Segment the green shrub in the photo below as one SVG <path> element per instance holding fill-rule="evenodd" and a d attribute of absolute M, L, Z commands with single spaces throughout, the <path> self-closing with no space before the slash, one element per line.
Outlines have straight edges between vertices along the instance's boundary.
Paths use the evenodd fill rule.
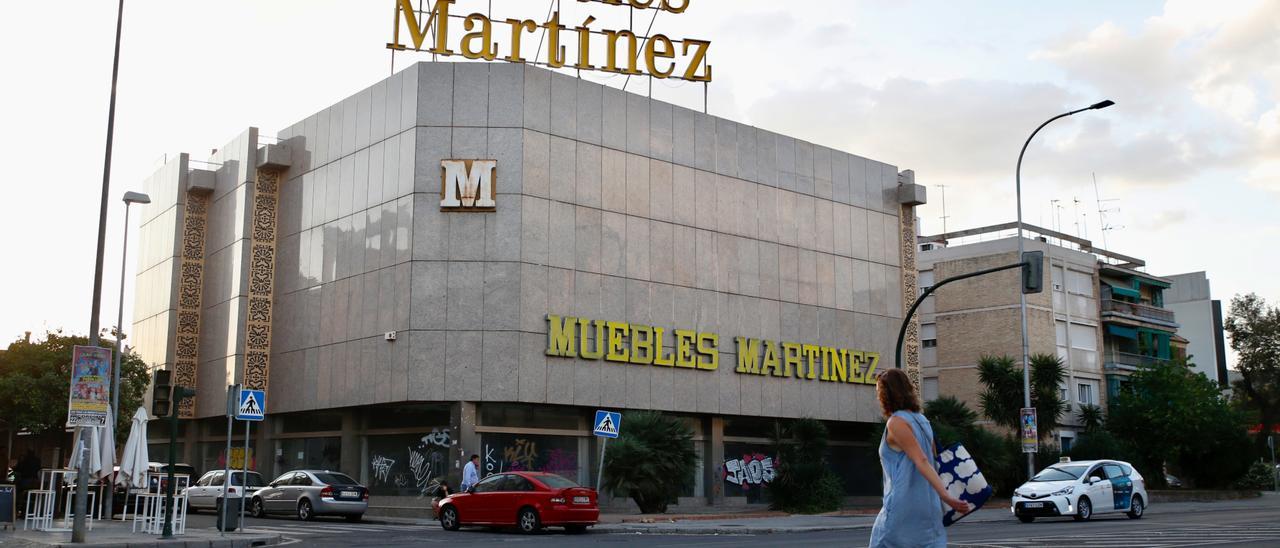
<path fill-rule="evenodd" d="M 833 511 L 839 509 L 843 496 L 843 484 L 839 478 L 829 467 L 826 458 L 829 435 L 827 428 L 821 421 L 810 418 L 800 418 L 785 427 L 775 426 L 774 443 L 779 459 L 775 466 L 776 476 L 766 487 L 770 496 L 772 509 L 795 513 L 811 514 Z"/>
<path fill-rule="evenodd" d="M 689 425 L 680 419 L 653 411 L 626 412 L 627 428 L 621 432 L 620 437 L 609 444 L 605 455 L 602 487 L 616 495 L 628 496 L 638 505 L 642 513 L 664 513 L 670 503 L 676 501 L 682 488 L 692 482 L 697 464 L 697 456 L 692 442 L 693 432 Z"/>
<path fill-rule="evenodd" d="M 1271 464 L 1260 461 L 1254 461 L 1248 468 L 1245 474 L 1233 483 L 1232 487 L 1236 489 L 1259 490 L 1273 490 L 1275 486 L 1274 474 L 1277 473 Z"/>

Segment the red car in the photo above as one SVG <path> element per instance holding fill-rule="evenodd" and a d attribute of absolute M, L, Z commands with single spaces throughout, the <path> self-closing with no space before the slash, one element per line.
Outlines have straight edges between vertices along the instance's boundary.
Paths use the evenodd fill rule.
<path fill-rule="evenodd" d="M 436 502 L 434 509 L 444 529 L 454 531 L 464 525 L 515 526 L 525 533 L 533 533 L 545 526 L 562 526 L 570 533 L 579 533 L 598 522 L 599 514 L 597 492 L 558 475 L 540 472 L 510 472 L 487 476 L 468 491 L 451 495 Z"/>

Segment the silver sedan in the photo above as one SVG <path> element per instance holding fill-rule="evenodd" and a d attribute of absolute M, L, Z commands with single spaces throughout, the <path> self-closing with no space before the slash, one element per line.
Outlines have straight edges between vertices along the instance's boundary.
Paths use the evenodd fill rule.
<path fill-rule="evenodd" d="M 368 489 L 346 475 L 339 472 L 323 470 L 296 470 L 284 473 L 255 493 L 249 504 L 249 511 L 255 517 L 263 517 L 269 514 L 293 514 L 303 520 L 310 520 L 319 515 L 340 515 L 351 521 L 360 521 L 368 506 Z"/>

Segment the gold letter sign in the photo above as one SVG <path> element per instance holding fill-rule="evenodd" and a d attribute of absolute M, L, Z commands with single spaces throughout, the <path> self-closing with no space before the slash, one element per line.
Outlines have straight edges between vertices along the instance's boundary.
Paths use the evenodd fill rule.
<path fill-rule="evenodd" d="M 699 82 L 711 82 L 712 68 L 707 58 L 710 41 L 689 38 L 674 40 L 662 34 L 639 36 L 628 30 L 597 30 L 588 26 L 597 19 L 589 15 L 578 27 L 562 24 L 560 11 L 552 11 L 548 20 L 540 25 L 534 20 L 510 19 L 496 20 L 483 13 L 474 13 L 464 16 L 449 11 L 458 0 L 432 0 L 425 12 L 417 9 L 412 0 L 395 0 L 392 42 L 386 45 L 388 49 L 423 51 L 446 56 L 461 52 L 464 57 L 494 61 L 499 58 L 499 44 L 491 38 L 510 34 L 510 42 L 502 46 L 507 52 L 501 60 L 518 63 L 530 62 L 520 49 L 530 41 L 522 40 L 523 34 L 544 28 L 545 39 L 545 51 L 528 57 L 547 59 L 537 63 L 554 68 L 569 66 L 569 61 L 576 60 L 571 66 L 579 70 L 592 70 L 628 74 L 644 74 L 661 79 L 669 78 Z M 627 0 L 628 9 L 655 9 L 678 15 L 686 10 L 690 0 Z M 460 19 L 466 32 L 449 34 L 450 18 Z M 592 1 L 607 5 L 622 6 L 624 0 L 578 0 L 582 2 Z M 402 42 L 401 27 L 407 27 L 408 45 Z M 560 33 L 572 30 L 577 39 L 565 39 Z M 508 25 L 510 32 L 494 29 L 495 24 Z M 570 47 L 576 49 L 576 55 L 569 52 Z"/>
<path fill-rule="evenodd" d="M 441 201 L 440 206 L 442 210 L 485 211 L 495 211 L 496 203 L 494 199 L 496 160 L 441 160 L 442 176 Z"/>

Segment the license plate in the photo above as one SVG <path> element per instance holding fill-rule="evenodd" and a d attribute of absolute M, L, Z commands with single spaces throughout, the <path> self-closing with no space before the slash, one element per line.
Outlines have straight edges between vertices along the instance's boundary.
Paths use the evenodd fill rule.
<path fill-rule="evenodd" d="M 1024 504 L 1024 507 L 1029 508 L 1041 508 L 1045 505 L 1041 502 L 1030 502 Z"/>
<path fill-rule="evenodd" d="M 359 498 L 359 491 L 342 491 L 341 496 L 345 498 Z"/>
<path fill-rule="evenodd" d="M 574 504 L 589 504 L 590 502 L 589 497 L 583 496 L 576 496 L 572 499 Z"/>

